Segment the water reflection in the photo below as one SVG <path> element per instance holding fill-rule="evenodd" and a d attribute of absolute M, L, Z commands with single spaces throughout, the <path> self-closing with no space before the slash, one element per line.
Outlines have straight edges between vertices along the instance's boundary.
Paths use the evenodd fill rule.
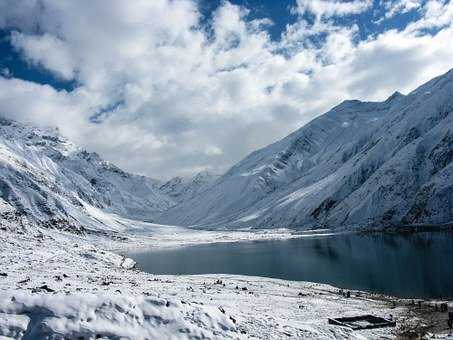
<path fill-rule="evenodd" d="M 269 241 L 214 244 L 186 247 L 177 249 L 127 254 L 137 261 L 139 268 L 150 273 L 161 274 L 196 274 L 219 273 L 261 276 L 285 279 L 326 283 L 345 288 L 377 292 L 406 297 L 453 297 L 453 234 L 437 232 L 400 235 L 343 235 L 331 237 L 294 239 L 285 241 Z"/>

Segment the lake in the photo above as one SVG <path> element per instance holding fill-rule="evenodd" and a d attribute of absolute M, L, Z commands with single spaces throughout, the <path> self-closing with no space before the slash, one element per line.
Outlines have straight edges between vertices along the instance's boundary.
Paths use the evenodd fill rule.
<path fill-rule="evenodd" d="M 307 281 L 330 284 L 339 287 L 387 294 L 402 297 L 424 298 L 453 297 L 453 233 L 433 232 L 432 233 L 390 234 L 375 234 L 369 235 L 347 234 L 332 236 L 303 238 L 284 240 L 207 244 L 168 249 L 137 252 L 129 252 L 127 255 L 136 261 L 139 269 L 154 274 L 233 274 L 258 276 L 300 281 Z"/>

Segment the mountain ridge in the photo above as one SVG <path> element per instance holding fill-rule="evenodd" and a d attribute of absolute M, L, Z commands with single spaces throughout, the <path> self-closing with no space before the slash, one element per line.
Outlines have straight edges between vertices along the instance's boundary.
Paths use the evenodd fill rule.
<path fill-rule="evenodd" d="M 74 225 L 76 229 L 83 225 L 100 222 L 97 210 L 122 217 L 135 220 L 152 221 L 157 214 L 178 203 L 176 199 L 160 189 L 164 182 L 124 171 L 112 163 L 104 160 L 96 152 L 89 152 L 78 147 L 61 135 L 57 128 L 38 128 L 31 125 L 0 117 L 0 196 L 1 204 L 6 215 L 17 220 L 26 218 L 31 223 L 60 225 L 66 223 Z M 187 180 L 183 187 L 190 185 L 191 192 L 197 192 L 200 186 L 206 186 L 209 181 L 206 177 L 204 182 Z"/>
<path fill-rule="evenodd" d="M 435 141 L 431 151 L 437 146 L 438 158 L 444 160 L 439 170 L 447 168 L 445 176 L 451 180 L 451 109 L 453 105 L 453 70 L 443 75 L 435 78 L 405 96 L 397 91 L 383 102 L 363 102 L 355 100 L 344 101 L 330 110 L 279 141 L 252 153 L 235 165 L 206 192 L 179 205 L 177 209 L 170 209 L 157 219 L 163 223 L 173 223 L 202 228 L 233 227 L 254 227 L 258 228 L 289 227 L 297 228 L 320 227 L 391 225 L 420 222 L 448 222 L 453 219 L 452 201 L 443 199 L 442 214 L 433 210 L 426 214 L 413 214 L 416 209 L 403 204 L 401 200 L 409 200 L 414 206 L 427 204 L 420 201 L 426 186 L 436 175 L 425 173 L 438 164 L 427 155 L 411 170 L 410 166 L 418 157 L 408 145 Z M 392 179 L 392 171 L 410 176 L 406 186 L 398 184 L 402 198 L 395 193 L 389 194 L 375 178 L 387 184 L 387 178 L 381 173 L 385 170 Z M 393 196 L 397 203 L 393 208 L 386 204 L 386 195 Z M 409 154 L 403 169 L 398 168 L 398 158 L 404 159 Z M 445 181 L 440 186 L 450 194 L 451 186 Z M 436 129 L 438 122 L 445 123 Z M 399 183 L 401 178 L 393 179 Z M 370 184 L 373 179 L 375 188 Z M 414 113 L 408 116 L 409 111 Z"/>
<path fill-rule="evenodd" d="M 251 153 L 221 176 L 204 171 L 191 178 L 176 177 L 164 182 L 126 172 L 92 152 L 81 149 L 59 134 L 58 129 L 38 128 L 0 117 L 0 217 L 14 220 L 27 219 L 34 223 L 55 226 L 67 224 L 75 228 L 92 223 L 100 223 L 107 227 L 111 220 L 102 214 L 116 215 L 122 218 L 201 228 L 320 228 L 394 226 L 417 223 L 447 223 L 453 220 L 453 87 L 453 70 L 428 82 L 406 95 L 396 92 L 381 102 L 365 102 L 347 99 L 282 139 Z"/>

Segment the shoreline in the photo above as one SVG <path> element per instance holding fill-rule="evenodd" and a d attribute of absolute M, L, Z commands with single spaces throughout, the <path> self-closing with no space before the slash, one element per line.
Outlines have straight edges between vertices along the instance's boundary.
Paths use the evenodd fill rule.
<path fill-rule="evenodd" d="M 124 266 L 124 258 L 105 246 L 126 242 L 118 240 L 107 242 L 103 236 L 90 237 L 48 230 L 30 231 L 24 234 L 0 231 L 0 241 L 3 246 L 0 259 L 4 264 L 0 271 L 8 276 L 0 277 L 0 329 L 27 333 L 24 315 L 34 322 L 56 322 L 69 326 L 59 332 L 74 337 L 87 328 L 91 334 L 107 334 L 104 325 L 117 316 L 126 323 L 116 330 L 115 336 L 127 336 L 126 330 L 132 323 L 137 334 L 152 334 L 154 328 L 167 335 L 161 338 L 170 338 L 175 330 L 170 328 L 186 329 L 189 335 L 223 339 L 239 339 L 260 338 L 265 334 L 268 339 L 281 339 L 294 337 L 320 339 L 358 339 L 395 338 L 410 323 L 427 324 L 434 312 L 424 305 L 433 301 L 423 302 L 420 311 L 417 303 L 412 305 L 410 300 L 352 290 L 350 299 L 342 296 L 339 289 L 330 285 L 260 277 L 222 274 L 210 275 L 154 275 Z M 385 318 L 391 314 L 396 318 L 399 327 L 357 331 L 327 324 L 327 317 L 351 316 L 371 313 Z M 164 318 L 169 322 L 156 325 L 147 323 L 142 314 L 151 310 L 155 318 Z M 177 244 L 201 241 L 192 234 L 179 236 Z M 224 233 L 210 233 L 209 241 L 231 241 L 232 237 L 226 239 Z M 235 242 L 257 240 L 247 233 L 234 235 Z M 443 322 L 435 326 L 436 334 L 444 333 Z M 43 310 L 51 310 L 54 316 L 48 321 L 49 316 L 41 314 Z M 265 233 L 257 239 L 269 239 L 271 234 Z M 287 237 L 288 233 L 277 233 L 272 236 Z M 125 243 L 129 244 L 140 237 L 135 236 Z M 152 242 L 158 242 L 159 235 L 155 234 Z M 102 310 L 105 315 L 98 315 L 94 310 Z M 84 321 L 87 317 L 94 320 L 88 324 Z M 4 321 L 2 315 L 13 321 Z M 163 241 L 168 240 L 171 235 L 166 235 Z M 55 327 L 48 332 L 57 332 Z M 137 306 L 133 310 L 126 306 Z M 52 301 L 58 301 L 58 308 Z M 143 320 L 136 324 L 136 318 Z M 61 309 L 67 311 L 61 315 Z"/>
<path fill-rule="evenodd" d="M 229 239 L 224 239 L 220 240 L 214 239 L 205 239 L 197 241 L 183 242 L 179 242 L 169 245 L 161 244 L 157 247 L 146 243 L 137 247 L 133 246 L 114 249 L 112 251 L 122 256 L 130 258 L 135 261 L 134 256 L 129 255 L 144 254 L 151 254 L 163 251 L 173 254 L 172 250 L 178 252 L 184 248 L 192 248 L 200 246 L 214 246 L 224 244 L 228 244 L 237 245 L 243 243 L 267 243 L 293 240 L 337 237 L 352 234 L 364 237 L 377 234 L 386 235 L 393 234 L 385 231 L 381 233 L 374 232 L 370 234 L 354 231 L 331 232 L 330 230 L 323 230 L 322 233 L 309 231 L 295 234 L 280 234 L 268 233 L 264 238 L 259 232 L 253 237 L 242 238 L 233 236 Z M 274 279 L 297 282 L 307 282 L 321 284 L 325 284 L 345 290 L 355 290 L 359 289 L 361 292 L 373 295 L 385 295 L 396 299 L 433 301 L 440 298 L 438 296 L 434 296 L 415 295 L 392 294 L 388 292 L 368 290 L 365 288 L 356 288 L 349 286 L 342 286 L 330 281 L 316 281 L 304 279 L 298 279 L 286 277 L 274 276 L 268 276 L 264 274 L 260 274 L 234 273 L 234 269 L 232 272 L 216 272 L 215 275 L 234 275 Z M 180 275 L 189 276 L 214 275 L 214 273 L 206 272 L 199 272 L 195 274 L 188 273 L 178 274 L 179 273 L 169 271 L 164 273 L 158 271 L 156 272 L 146 270 L 138 266 L 135 268 L 147 274 L 156 275 Z M 414 230 L 414 233 L 430 233 L 424 230 Z M 444 296 L 445 301 L 453 300 L 453 296 Z M 431 232 L 449 232 L 436 230 Z M 407 233 L 398 233 L 399 237 Z"/>
<path fill-rule="evenodd" d="M 117 233 L 124 240 L 112 240 L 108 238 L 101 238 L 107 250 L 123 254 L 126 252 L 142 252 L 167 249 L 174 249 L 202 245 L 228 243 L 279 241 L 308 238 L 313 238 L 332 237 L 344 235 L 353 234 L 364 236 L 369 235 L 404 235 L 422 233 L 453 233 L 453 223 L 446 229 L 442 229 L 441 225 L 417 225 L 405 226 L 403 230 L 399 230 L 398 227 L 384 228 L 354 229 L 315 229 L 300 231 L 283 228 L 272 230 L 267 229 L 233 230 L 229 231 L 221 230 L 217 231 L 211 230 L 200 230 L 177 227 L 181 229 L 179 233 L 159 234 L 150 236 L 124 232 Z"/>

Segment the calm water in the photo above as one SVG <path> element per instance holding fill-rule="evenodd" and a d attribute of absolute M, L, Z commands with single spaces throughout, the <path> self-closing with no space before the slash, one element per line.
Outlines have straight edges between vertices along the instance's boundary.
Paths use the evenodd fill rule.
<path fill-rule="evenodd" d="M 329 237 L 305 238 L 281 241 L 268 241 L 210 244 L 138 253 L 132 252 L 127 255 L 137 261 L 139 268 L 147 272 L 157 274 L 203 274 L 214 273 L 252 275 L 292 280 L 326 283 L 345 288 L 384 293 L 404 297 L 453 297 L 453 234 L 437 232 L 402 235 L 344 235 Z"/>

